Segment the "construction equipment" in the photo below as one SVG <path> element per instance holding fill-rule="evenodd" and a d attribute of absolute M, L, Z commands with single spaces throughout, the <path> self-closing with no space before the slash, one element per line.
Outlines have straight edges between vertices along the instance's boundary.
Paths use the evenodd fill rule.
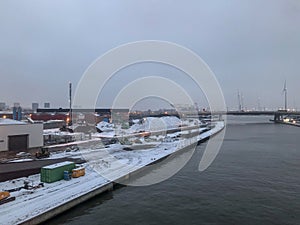
<path fill-rule="evenodd" d="M 35 155 L 37 159 L 46 158 L 50 157 L 50 153 L 48 149 L 49 148 L 42 147 L 38 152 L 37 151 Z"/>
<path fill-rule="evenodd" d="M 40 183 L 36 185 L 30 184 L 30 181 L 26 180 L 24 181 L 24 185 L 20 187 L 9 189 L 3 190 L 3 192 L 11 193 L 12 192 L 20 191 L 22 189 L 29 190 L 33 190 L 44 187 L 44 183 Z M 1 198 L 1 193 L 0 195 L 0 200 Z"/>
<path fill-rule="evenodd" d="M 42 183 L 37 184 L 39 185 L 32 185 L 34 184 L 30 185 L 30 182 L 26 180 L 25 182 L 24 180 L 24 186 L 20 188 L 23 188 L 27 190 L 32 190 L 44 187 L 44 184 Z"/>
<path fill-rule="evenodd" d="M 4 204 L 5 203 L 9 203 L 7 202 L 13 201 L 17 198 L 13 197 L 10 197 L 10 193 L 6 191 L 2 192 L 0 192 L 0 205 Z"/>
<path fill-rule="evenodd" d="M 85 168 L 83 167 L 78 167 L 80 168 L 76 168 L 72 170 L 72 176 L 73 178 L 77 178 L 85 175 Z"/>

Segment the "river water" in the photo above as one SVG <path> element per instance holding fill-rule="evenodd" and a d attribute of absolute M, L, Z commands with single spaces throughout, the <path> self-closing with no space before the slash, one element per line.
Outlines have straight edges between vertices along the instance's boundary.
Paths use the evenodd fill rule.
<path fill-rule="evenodd" d="M 191 160 L 182 170 L 168 180 L 154 185 L 142 187 L 122 187 L 84 203 L 46 223 L 47 224 L 97 224 L 114 225 L 137 224 L 141 225 L 168 224 L 172 225 L 181 224 L 197 224 L 212 225 L 216 224 L 233 225 L 261 224 L 300 225 L 300 128 L 286 125 L 274 124 L 268 121 L 270 117 L 228 117 L 228 121 L 225 138 L 219 154 L 211 166 L 203 172 L 198 172 L 198 165 L 205 148 L 205 143 L 198 146 Z"/>

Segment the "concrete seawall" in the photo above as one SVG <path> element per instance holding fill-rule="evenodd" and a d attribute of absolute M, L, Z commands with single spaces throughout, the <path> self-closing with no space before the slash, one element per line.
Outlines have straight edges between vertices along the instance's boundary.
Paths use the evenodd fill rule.
<path fill-rule="evenodd" d="M 113 190 L 113 183 L 111 182 L 101 187 L 86 194 L 76 198 L 70 201 L 52 209 L 39 215 L 24 222 L 23 222 L 19 224 L 26 225 L 32 225 L 41 223 L 46 221 L 80 204 L 104 192 Z"/>
<path fill-rule="evenodd" d="M 300 124 L 298 123 L 286 122 L 282 121 L 278 121 L 270 120 L 273 122 L 280 124 L 289 125 L 293 126 L 300 127 Z"/>

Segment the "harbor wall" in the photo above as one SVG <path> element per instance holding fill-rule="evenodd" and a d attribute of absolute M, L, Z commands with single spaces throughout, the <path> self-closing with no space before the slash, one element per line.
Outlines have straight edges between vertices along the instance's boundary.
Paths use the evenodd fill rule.
<path fill-rule="evenodd" d="M 52 209 L 37 216 L 21 223 L 19 224 L 26 225 L 32 225 L 41 223 L 46 221 L 80 204 L 98 195 L 107 191 L 113 190 L 113 183 L 109 183 L 99 188 L 88 193 L 78 197 Z"/>

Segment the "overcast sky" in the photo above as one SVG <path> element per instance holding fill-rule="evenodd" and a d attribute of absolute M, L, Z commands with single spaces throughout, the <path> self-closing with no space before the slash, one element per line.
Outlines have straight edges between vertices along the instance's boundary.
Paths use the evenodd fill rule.
<path fill-rule="evenodd" d="M 245 106 L 250 109 L 258 106 L 258 98 L 261 107 L 274 108 L 282 107 L 284 103 L 282 92 L 285 79 L 287 83 L 289 96 L 289 106 L 300 109 L 299 87 L 300 83 L 300 0 L 209 0 L 205 1 L 197 0 L 97 0 L 69 0 L 26 0 L 22 1 L 12 0 L 0 0 L 0 101 L 11 105 L 15 102 L 20 102 L 22 106 L 31 106 L 31 102 L 50 102 L 53 107 L 68 106 L 68 82 L 71 81 L 75 87 L 83 73 L 94 60 L 112 48 L 128 42 L 143 40 L 161 40 L 173 42 L 184 46 L 194 51 L 204 60 L 215 74 L 220 84 L 229 108 L 237 108 L 237 89 L 243 93 Z M 120 72 L 127 74 L 129 78 L 124 79 L 116 74 L 99 99 L 99 106 L 107 106 L 113 99 L 114 94 L 128 82 L 141 76 L 152 75 L 161 75 L 182 84 L 188 90 L 195 102 L 204 105 L 203 94 L 180 72 L 166 66 L 145 64 L 133 66 Z"/>

